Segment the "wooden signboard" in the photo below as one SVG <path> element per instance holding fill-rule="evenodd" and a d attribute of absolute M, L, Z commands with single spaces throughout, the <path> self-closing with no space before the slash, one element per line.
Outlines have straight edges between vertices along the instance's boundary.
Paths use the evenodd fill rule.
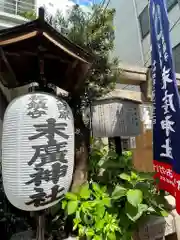
<path fill-rule="evenodd" d="M 130 136 L 136 136 L 140 134 L 140 117 L 139 104 L 136 103 L 131 101 L 126 101 L 118 99 L 107 99 L 109 100 L 104 100 L 98 101 L 92 105 L 92 128 L 94 137 L 114 137 L 125 136 L 123 137 Z"/>

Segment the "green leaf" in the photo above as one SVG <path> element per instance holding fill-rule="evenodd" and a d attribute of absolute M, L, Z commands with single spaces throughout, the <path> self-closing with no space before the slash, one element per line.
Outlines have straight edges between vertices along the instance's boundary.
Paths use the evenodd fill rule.
<path fill-rule="evenodd" d="M 120 178 L 129 182 L 131 179 L 131 178 L 128 174 L 124 173 L 123 173 L 119 175 Z"/>
<path fill-rule="evenodd" d="M 73 220 L 74 226 L 73 227 L 73 231 L 77 229 L 79 224 L 80 222 L 81 224 L 81 219 L 78 218 L 74 218 Z"/>
<path fill-rule="evenodd" d="M 79 209 L 77 210 L 76 211 L 76 218 L 78 219 L 82 218 L 80 217 L 80 213 Z"/>
<path fill-rule="evenodd" d="M 62 209 L 64 210 L 65 209 L 67 205 L 67 201 L 65 200 L 63 200 L 62 203 Z"/>
<path fill-rule="evenodd" d="M 148 172 L 150 173 L 146 172 L 148 173 L 144 172 L 140 172 L 139 174 L 140 180 L 147 180 L 152 181 L 153 180 L 154 182 L 154 178 L 153 178 L 155 173 L 153 172 L 154 173 L 150 172 L 152 173 Z"/>
<path fill-rule="evenodd" d="M 92 202 L 90 201 L 83 201 L 85 202 L 81 202 L 81 209 L 83 212 L 87 212 L 91 207 Z M 93 200 L 93 202 L 94 202 L 94 201 Z"/>
<path fill-rule="evenodd" d="M 107 197 L 108 198 L 103 198 L 102 201 L 105 206 L 110 207 L 111 205 L 111 199 Z"/>
<path fill-rule="evenodd" d="M 111 240 L 116 240 L 116 234 L 113 232 L 108 234 L 108 239 Z"/>
<path fill-rule="evenodd" d="M 127 189 L 119 185 L 117 185 L 114 190 L 112 194 L 112 198 L 115 199 L 119 199 L 125 196 L 126 196 L 127 190 Z"/>
<path fill-rule="evenodd" d="M 106 193 L 107 191 L 107 186 L 103 186 L 101 189 L 103 193 Z"/>
<path fill-rule="evenodd" d="M 161 216 L 166 217 L 170 214 L 166 211 L 164 210 L 162 210 L 161 212 L 160 210 Z"/>
<path fill-rule="evenodd" d="M 102 192 L 101 191 L 100 187 L 97 183 L 93 183 L 92 186 L 94 191 L 98 193 Z"/>
<path fill-rule="evenodd" d="M 137 207 L 141 202 L 142 204 L 143 199 L 143 195 L 141 190 L 137 189 L 132 189 L 128 191 L 127 194 L 127 199 L 129 203 L 135 207 Z"/>
<path fill-rule="evenodd" d="M 126 212 L 125 211 L 121 211 L 119 217 L 120 225 L 123 226 L 123 229 L 128 229 L 129 227 L 132 223 L 130 219 L 128 217 Z"/>
<path fill-rule="evenodd" d="M 97 235 L 95 235 L 92 240 L 102 240 L 101 236 Z"/>
<path fill-rule="evenodd" d="M 144 204 L 139 204 L 138 207 L 138 212 L 146 212 L 148 209 L 148 205 Z"/>
<path fill-rule="evenodd" d="M 131 172 L 131 179 L 133 180 L 137 180 L 138 179 L 138 175 L 134 172 Z"/>
<path fill-rule="evenodd" d="M 127 202 L 125 207 L 126 213 L 126 214 L 130 220 L 135 222 L 136 221 L 143 215 L 143 213 L 147 211 L 148 210 L 148 206 L 145 204 L 139 204 L 138 207 L 134 207 L 134 206 Z"/>
<path fill-rule="evenodd" d="M 88 199 L 90 196 L 89 184 L 85 184 L 81 187 L 80 192 L 80 194 L 79 192 L 80 197 L 84 199 Z"/>
<path fill-rule="evenodd" d="M 109 168 L 108 169 L 110 168 L 111 169 L 118 169 L 120 167 L 120 163 L 119 162 L 115 162 L 114 159 L 113 160 L 104 162 L 102 164 L 102 160 L 101 163 L 101 167 L 105 169 Z"/>
<path fill-rule="evenodd" d="M 138 212 L 138 208 L 136 207 L 134 207 L 134 206 L 127 202 L 125 208 L 126 214 L 131 221 L 135 222 L 141 217 L 142 213 L 143 212 Z"/>
<path fill-rule="evenodd" d="M 75 193 L 67 192 L 65 196 L 67 198 L 65 199 L 72 200 L 77 200 L 77 195 L 73 194 Z"/>
<path fill-rule="evenodd" d="M 97 204 L 96 207 L 97 218 L 101 218 L 99 219 L 103 218 L 105 212 L 105 208 L 103 204 Z"/>
<path fill-rule="evenodd" d="M 90 215 L 85 213 L 81 213 L 81 216 L 83 220 L 86 225 L 92 225 L 93 223 L 93 217 Z"/>
<path fill-rule="evenodd" d="M 151 213 L 155 213 L 156 212 L 155 208 L 153 208 L 152 206 L 148 208 L 147 211 L 149 211 Z"/>
<path fill-rule="evenodd" d="M 98 231 L 102 230 L 104 227 L 105 222 L 104 219 L 100 219 L 102 220 L 97 221 L 95 227 L 97 230 Z"/>
<path fill-rule="evenodd" d="M 144 198 L 147 198 L 145 197 L 149 198 L 149 186 L 147 182 L 138 182 L 135 186 L 135 188 L 141 190 L 143 193 Z"/>
<path fill-rule="evenodd" d="M 76 211 L 78 207 L 78 201 L 69 201 L 67 205 L 67 211 L 68 215 L 70 215 L 76 212 Z"/>
<path fill-rule="evenodd" d="M 92 228 L 88 228 L 87 230 L 86 228 L 86 234 L 89 238 L 90 237 L 94 236 L 94 230 Z"/>
<path fill-rule="evenodd" d="M 85 231 L 86 229 L 83 225 L 79 224 L 78 231 L 78 235 L 80 236 L 84 236 L 85 235 Z"/>
<path fill-rule="evenodd" d="M 132 239 L 133 233 L 128 231 L 129 232 L 125 232 L 122 237 L 121 240 L 132 240 L 133 238 Z"/>

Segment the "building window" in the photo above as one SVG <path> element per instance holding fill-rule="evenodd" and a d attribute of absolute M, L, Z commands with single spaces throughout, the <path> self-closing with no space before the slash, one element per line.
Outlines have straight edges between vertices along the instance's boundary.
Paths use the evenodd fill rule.
<path fill-rule="evenodd" d="M 148 4 L 144 9 L 139 16 L 139 20 L 141 31 L 142 39 L 144 39 L 146 37 L 150 30 L 149 14 L 149 9 Z M 166 0 L 167 7 L 168 13 L 178 2 L 178 0 Z"/>
<path fill-rule="evenodd" d="M 178 0 L 166 0 L 167 8 L 168 12 L 169 11 L 178 3 Z"/>
<path fill-rule="evenodd" d="M 178 73 L 180 73 L 180 44 L 179 44 L 173 48 L 173 54 L 175 66 L 175 71 Z"/>
<path fill-rule="evenodd" d="M 13 14 L 20 15 L 26 12 L 36 11 L 35 10 L 35 0 L 19 0 L 21 1 L 17 0 L 3 0 L 1 1 L 0 2 L 0 11 L 1 11 Z"/>
<path fill-rule="evenodd" d="M 141 31 L 142 38 L 145 38 L 147 34 L 148 34 L 150 29 L 149 20 L 149 11 L 148 4 L 144 9 L 139 16 L 139 20 Z"/>

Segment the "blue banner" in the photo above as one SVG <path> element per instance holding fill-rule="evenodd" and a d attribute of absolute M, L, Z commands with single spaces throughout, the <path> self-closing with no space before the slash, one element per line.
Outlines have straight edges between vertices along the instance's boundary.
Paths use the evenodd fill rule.
<path fill-rule="evenodd" d="M 177 210 L 180 214 L 180 103 L 174 68 L 170 39 L 168 15 L 165 0 L 150 0 L 149 12 L 150 14 L 150 30 L 152 49 L 152 71 L 153 91 L 152 95 L 153 101 L 153 147 L 154 167 L 156 172 L 155 177 L 159 178 L 159 187 L 169 192 L 176 197 L 177 203 Z"/>

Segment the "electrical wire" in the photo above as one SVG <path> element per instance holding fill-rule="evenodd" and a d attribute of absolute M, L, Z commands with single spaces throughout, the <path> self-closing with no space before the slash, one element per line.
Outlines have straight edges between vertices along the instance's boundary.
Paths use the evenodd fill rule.
<path fill-rule="evenodd" d="M 104 9 L 102 10 L 105 11 L 107 9 L 111 1 L 112 0 L 108 0 L 108 1 Z M 106 2 L 105 0 L 104 2 Z"/>
<path fill-rule="evenodd" d="M 104 13 L 105 9 L 106 10 L 109 5 L 111 1 L 112 0 L 108 0 L 107 4 L 106 5 L 104 9 L 103 5 L 104 6 L 106 2 L 106 0 L 102 0 L 100 4 L 100 8 L 102 8 Z M 88 22 L 90 22 L 95 18 L 96 12 L 95 10 L 94 14 L 93 14 Z"/>

